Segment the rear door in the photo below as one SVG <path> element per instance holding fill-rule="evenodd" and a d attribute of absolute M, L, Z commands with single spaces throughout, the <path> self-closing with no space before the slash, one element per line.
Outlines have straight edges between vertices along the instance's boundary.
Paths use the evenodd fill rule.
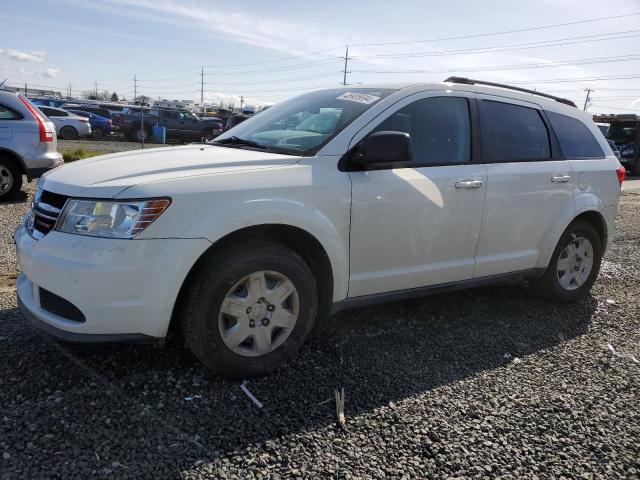
<path fill-rule="evenodd" d="M 367 171 L 351 171 L 352 197 L 350 251 L 350 297 L 403 290 L 470 279 L 474 270 L 474 256 L 482 219 L 487 179 L 485 166 L 472 162 L 475 152 L 471 123 L 473 98 L 462 93 L 442 96 L 429 92 L 410 96 L 392 107 L 369 126 L 370 131 L 401 131 L 410 134 L 413 148 L 413 160 L 407 164 Z"/>
<path fill-rule="evenodd" d="M 571 183 L 574 175 L 570 163 L 562 158 L 553 132 L 545 115 L 536 104 L 486 95 L 477 95 L 482 139 L 483 161 L 486 165 L 488 177 L 485 211 L 476 257 L 475 278 L 531 269 L 535 268 L 542 250 L 544 241 L 563 219 L 575 211 L 572 195 Z"/>
<path fill-rule="evenodd" d="M 559 145 L 563 155 L 570 163 L 574 172 L 574 197 L 577 209 L 581 211 L 589 209 L 600 210 L 604 207 L 616 205 L 618 200 L 619 184 L 615 171 L 619 164 L 617 158 L 613 155 L 606 156 L 603 147 L 596 138 L 596 134 L 604 142 L 594 123 L 589 119 L 590 124 L 586 124 L 582 120 L 558 113 L 547 111 L 546 114 L 558 139 Z"/>

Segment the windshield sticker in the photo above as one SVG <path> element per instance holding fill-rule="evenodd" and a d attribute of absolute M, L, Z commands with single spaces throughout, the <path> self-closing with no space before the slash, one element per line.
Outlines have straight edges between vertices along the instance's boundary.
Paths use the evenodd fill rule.
<path fill-rule="evenodd" d="M 338 100 L 343 100 L 355 102 L 365 104 L 371 104 L 375 102 L 381 97 L 372 95 L 360 93 L 347 92 L 337 97 Z"/>

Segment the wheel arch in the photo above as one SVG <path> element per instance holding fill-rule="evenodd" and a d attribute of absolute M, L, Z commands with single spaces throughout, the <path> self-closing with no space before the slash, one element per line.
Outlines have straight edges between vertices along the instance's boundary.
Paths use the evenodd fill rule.
<path fill-rule="evenodd" d="M 179 327 L 181 307 L 189 285 L 199 266 L 204 262 L 206 258 L 214 253 L 244 241 L 260 239 L 274 241 L 283 245 L 300 255 L 307 264 L 318 281 L 319 309 L 319 319 L 328 316 L 333 303 L 334 281 L 334 269 L 326 249 L 318 239 L 306 230 L 299 227 L 286 224 L 261 224 L 242 228 L 229 233 L 220 238 L 204 251 L 190 269 L 181 286 L 175 301 L 168 331 L 169 334 L 176 331 Z"/>
<path fill-rule="evenodd" d="M 25 176 L 27 172 L 23 159 L 19 155 L 12 151 L 4 148 L 0 148 L 0 157 L 7 158 L 13 161 L 19 170 Z"/>
<path fill-rule="evenodd" d="M 562 235 L 569 225 L 578 220 L 583 221 L 593 226 L 597 233 L 601 241 L 603 252 L 606 249 L 608 241 L 608 230 L 607 223 L 601 211 L 594 208 L 586 208 L 574 213 L 572 217 L 562 217 L 550 230 L 546 237 L 545 243 L 541 249 L 536 267 L 546 269 L 553 253 Z"/>

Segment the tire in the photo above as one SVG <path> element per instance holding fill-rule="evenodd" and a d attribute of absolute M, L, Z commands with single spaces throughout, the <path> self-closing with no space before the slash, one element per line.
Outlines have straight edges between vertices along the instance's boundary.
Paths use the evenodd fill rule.
<path fill-rule="evenodd" d="M 69 126 L 64 126 L 60 131 L 59 135 L 61 139 L 68 140 L 74 140 L 78 138 L 78 134 L 77 130 L 73 127 Z"/>
<path fill-rule="evenodd" d="M 150 128 L 145 125 L 144 127 L 134 127 L 133 132 L 134 130 L 134 140 L 138 142 L 143 142 L 147 143 L 151 142 L 152 138 L 152 133 Z"/>
<path fill-rule="evenodd" d="M 211 255 L 202 262 L 190 279 L 180 311 L 182 331 L 187 347 L 213 372 L 227 378 L 249 378 L 265 374 L 279 367 L 295 355 L 314 327 L 318 309 L 318 297 L 315 279 L 307 264 L 295 253 L 282 245 L 268 241 L 244 242 Z M 258 288 L 252 289 L 253 279 L 260 276 L 255 272 L 266 272 L 262 284 L 272 288 L 265 297 L 257 297 Z M 285 300 L 278 302 L 275 294 L 288 279 L 293 287 Z M 223 332 L 230 332 L 236 327 L 240 328 L 234 347 L 229 346 L 230 340 L 223 338 Z M 291 328 L 281 328 L 277 325 L 283 314 Z M 271 345 L 268 350 L 264 350 L 265 340 L 257 341 L 261 338 L 268 338 Z M 234 308 L 222 307 L 225 300 L 232 303 Z M 222 310 L 235 312 L 236 317 L 223 314 Z M 291 322 L 293 311 L 297 312 L 297 319 Z M 243 343 L 238 341 L 248 334 Z"/>
<path fill-rule="evenodd" d="M 20 190 L 22 186 L 22 174 L 13 161 L 4 158 L 0 158 L 0 201 L 7 201 L 13 199 Z"/>
<path fill-rule="evenodd" d="M 93 129 L 92 133 L 92 137 L 95 139 L 100 139 L 104 138 L 105 134 L 105 133 L 104 129 L 100 127 L 97 127 Z"/>
<path fill-rule="evenodd" d="M 602 258 L 602 243 L 596 230 L 588 223 L 578 220 L 569 225 L 561 237 L 553 253 L 547 270 L 536 286 L 542 297 L 550 301 L 561 303 L 576 302 L 588 295 L 598 275 Z M 586 255 L 575 254 L 583 260 L 575 260 L 573 256 L 567 254 L 565 248 L 570 249 L 571 243 L 574 248 L 578 245 L 584 246 L 580 239 L 586 239 L 591 247 L 590 251 L 585 249 Z M 587 273 L 586 266 L 590 258 L 591 266 Z M 566 270 L 561 269 L 565 266 Z M 578 281 L 578 272 L 580 280 Z"/>
<path fill-rule="evenodd" d="M 216 135 L 213 130 L 209 130 L 205 131 L 201 139 L 197 140 L 200 141 L 202 141 L 203 140 L 207 142 L 213 140 L 216 136 Z"/>

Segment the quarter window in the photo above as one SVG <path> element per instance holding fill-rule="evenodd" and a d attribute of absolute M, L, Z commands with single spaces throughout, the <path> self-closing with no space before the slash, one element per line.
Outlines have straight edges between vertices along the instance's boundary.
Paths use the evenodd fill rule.
<path fill-rule="evenodd" d="M 19 113 L 12 109 L 3 105 L 0 105 L 0 120 L 17 120 L 22 118 L 23 117 Z"/>
<path fill-rule="evenodd" d="M 586 126 L 579 120 L 564 115 L 551 112 L 546 112 L 548 118 L 554 130 L 559 142 L 565 158 L 570 159 L 602 158 L 605 156 L 602 149 L 593 135 Z"/>
<path fill-rule="evenodd" d="M 540 114 L 536 109 L 500 102 L 484 100 L 479 102 L 480 106 L 482 139 L 483 143 L 483 159 L 488 162 L 509 162 L 543 160 L 551 159 L 549 134 Z"/>
<path fill-rule="evenodd" d="M 410 134 L 413 151 L 413 157 L 410 166 L 456 164 L 470 161 L 470 128 L 469 107 L 467 99 L 458 97 L 433 97 L 415 101 L 394 113 L 375 128 L 373 132 L 384 131 L 400 131 Z"/>

